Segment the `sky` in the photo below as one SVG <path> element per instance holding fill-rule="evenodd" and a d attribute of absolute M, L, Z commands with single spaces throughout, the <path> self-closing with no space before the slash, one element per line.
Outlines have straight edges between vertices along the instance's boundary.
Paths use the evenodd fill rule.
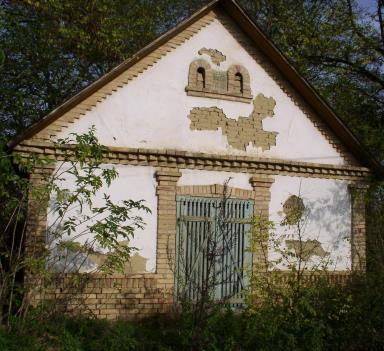
<path fill-rule="evenodd" d="M 357 2 L 362 8 L 366 9 L 370 12 L 372 13 L 377 11 L 377 0 L 357 0 Z"/>

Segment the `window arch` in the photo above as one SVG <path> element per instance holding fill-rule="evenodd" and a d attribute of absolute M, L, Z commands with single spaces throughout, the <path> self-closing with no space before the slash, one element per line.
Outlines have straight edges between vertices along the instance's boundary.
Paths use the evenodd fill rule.
<path fill-rule="evenodd" d="M 201 91 L 201 92 L 210 86 L 211 79 L 212 75 L 212 71 L 209 63 L 201 59 L 199 59 L 194 61 L 190 64 L 189 71 L 188 79 L 188 83 L 187 90 Z"/>
<path fill-rule="evenodd" d="M 250 77 L 248 72 L 246 68 L 240 65 L 232 65 L 228 70 L 228 92 L 237 96 L 251 97 L 250 82 Z"/>

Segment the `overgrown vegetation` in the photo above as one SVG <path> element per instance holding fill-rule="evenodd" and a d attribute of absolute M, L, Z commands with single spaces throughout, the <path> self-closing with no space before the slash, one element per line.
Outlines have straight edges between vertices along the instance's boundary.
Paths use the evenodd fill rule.
<path fill-rule="evenodd" d="M 144 225 L 141 214 L 150 211 L 141 200 L 136 201 L 129 199 L 118 202 L 113 201 L 106 190 L 119 175 L 115 168 L 101 166 L 107 148 L 99 144 L 94 129 L 90 129 L 86 134 L 73 134 L 54 143 L 56 149 L 60 151 L 60 159 L 56 162 L 41 154 L 31 154 L 24 157 L 19 154 L 11 155 L 2 150 L 0 156 L 0 171 L 2 176 L 0 186 L 1 212 L 0 235 L 0 320 L 9 326 L 12 318 L 17 316 L 20 322 L 27 315 L 31 302 L 31 296 L 37 294 L 46 286 L 65 277 L 68 281 L 63 289 L 63 296 L 70 300 L 76 292 L 81 292 L 82 287 L 92 273 L 108 274 L 122 270 L 135 248 L 128 244 L 138 229 L 142 229 Z M 103 260 L 97 264 L 89 260 L 91 254 L 102 255 Z M 29 180 L 20 171 L 31 173 Z M 39 225 L 40 217 L 45 218 L 43 225 Z M 34 283 L 26 283 L 26 278 Z"/>
<path fill-rule="evenodd" d="M 127 350 L 259 350 L 293 351 L 300 350 L 382 350 L 384 346 L 383 334 L 384 328 L 382 312 L 384 308 L 382 293 L 384 286 L 384 278 L 375 276 L 375 279 L 357 277 L 345 286 L 332 286 L 322 280 L 306 285 L 300 298 L 295 297 L 290 289 L 285 290 L 285 294 L 272 296 L 259 305 L 257 309 L 239 314 L 227 309 L 218 310 L 209 317 L 204 329 L 200 329 L 201 348 L 193 348 L 194 327 L 192 314 L 184 313 L 168 316 L 160 316 L 150 319 L 132 322 L 126 321 L 112 322 L 89 319 L 57 317 L 46 320 L 37 319 L 29 321 L 22 330 L 15 328 L 10 332 L 0 331 L 0 349 L 5 351 L 70 350 L 84 351 Z"/>

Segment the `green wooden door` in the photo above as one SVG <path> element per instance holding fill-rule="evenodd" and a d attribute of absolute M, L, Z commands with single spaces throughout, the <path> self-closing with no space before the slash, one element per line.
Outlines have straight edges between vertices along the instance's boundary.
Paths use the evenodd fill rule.
<path fill-rule="evenodd" d="M 225 301 L 231 305 L 236 306 L 242 303 L 242 291 L 247 285 L 247 278 L 246 269 L 251 268 L 252 262 L 252 254 L 248 251 L 249 243 L 250 220 L 253 214 L 253 200 L 247 200 L 197 197 L 187 196 L 177 196 L 177 215 L 176 266 L 176 296 L 186 298 L 192 301 L 196 300 L 201 296 L 209 293 L 210 297 L 218 301 Z"/>

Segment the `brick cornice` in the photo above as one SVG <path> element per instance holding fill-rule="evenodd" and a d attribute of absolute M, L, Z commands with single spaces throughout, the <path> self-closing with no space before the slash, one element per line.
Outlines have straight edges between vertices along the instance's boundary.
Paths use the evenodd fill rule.
<path fill-rule="evenodd" d="M 255 157 L 251 156 L 221 155 L 187 151 L 133 148 L 109 147 L 109 151 L 105 155 L 104 162 L 115 164 L 144 165 L 159 167 L 197 169 L 226 171 L 237 172 L 244 172 L 258 174 L 290 175 L 317 178 L 332 178 L 337 179 L 360 180 L 371 175 L 369 168 L 363 167 L 302 162 L 279 159 Z M 69 153 L 72 147 L 71 145 L 59 148 L 48 142 L 25 142 L 19 145 L 14 149 L 22 156 L 27 156 L 32 153 L 43 154 L 51 158 L 59 161 L 64 159 L 64 153 Z"/>

